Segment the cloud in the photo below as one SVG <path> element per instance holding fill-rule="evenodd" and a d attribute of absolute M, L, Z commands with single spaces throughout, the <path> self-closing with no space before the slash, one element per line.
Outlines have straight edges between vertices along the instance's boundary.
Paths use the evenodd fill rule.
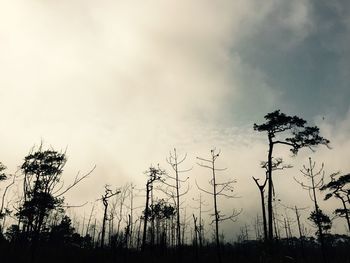
<path fill-rule="evenodd" d="M 266 141 L 252 132 L 252 123 L 261 121 L 264 114 L 277 108 L 312 119 L 317 114 L 334 108 L 338 105 L 324 96 L 334 91 L 325 91 L 332 79 L 331 75 L 342 65 L 344 69 L 335 75 L 340 78 L 339 94 L 347 94 L 344 88 L 347 78 L 348 59 L 339 59 L 335 54 L 347 53 L 346 38 L 341 32 L 348 32 L 349 19 L 340 2 L 331 7 L 341 18 L 332 16 L 325 22 L 316 4 L 311 1 L 225 1 L 156 1 L 86 1 L 26 1 L 16 0 L 9 3 L 1 2 L 0 21 L 0 97 L 0 111 L 3 127 L 0 131 L 2 161 L 14 171 L 34 143 L 38 144 L 41 139 L 56 149 L 63 149 L 68 145 L 67 181 L 72 180 L 77 170 L 86 171 L 96 163 L 97 170 L 81 187 L 79 191 L 72 191 L 66 199 L 75 202 L 98 199 L 105 183 L 119 186 L 132 180 L 141 187 L 146 179 L 142 172 L 151 164 L 165 164 L 165 157 L 174 146 L 182 153 L 189 152 L 188 163 L 195 166 L 191 173 L 192 183 L 195 177 L 204 185 L 207 181 L 207 174 L 195 165 L 197 155 L 205 157 L 213 146 L 222 149 L 223 157 L 222 165 L 230 168 L 223 178 L 237 177 L 237 191 L 243 198 L 233 202 L 235 208 L 245 207 L 241 221 L 255 217 L 258 210 L 258 194 L 250 176 L 263 174 L 258 163 L 266 157 Z M 334 144 L 344 156 L 347 139 L 347 128 L 340 128 L 344 132 L 334 133 L 334 126 L 321 125 L 334 140 Z M 293 182 L 293 175 L 279 176 L 276 182 L 286 202 L 292 202 L 289 185 Z M 308 83 L 328 83 L 319 89 L 306 89 Z M 329 168 L 344 167 L 345 161 L 342 157 Z M 292 173 L 296 173 L 305 156 L 301 154 Z M 338 39 L 335 45 L 325 36 L 330 33 Z M 338 34 L 335 29 L 338 24 L 345 25 Z M 333 158 L 324 152 L 320 159 Z M 227 201 L 222 201 L 225 208 L 233 205 Z M 344 95 L 335 100 L 344 104 Z M 329 65 L 338 65 L 333 70 Z M 319 44 L 319 39 L 327 39 Z M 227 223 L 226 229 L 233 227 Z"/>
<path fill-rule="evenodd" d="M 350 104 L 344 98 L 348 97 L 348 76 L 345 72 L 349 65 L 347 64 L 349 52 L 348 44 L 349 28 L 349 14 L 342 10 L 348 10 L 349 5 L 341 0 L 332 4 L 327 1 L 303 1 L 291 2 L 279 1 L 270 7 L 265 15 L 261 17 L 260 22 L 251 26 L 248 34 L 240 39 L 239 43 L 235 46 L 235 50 L 246 64 L 260 71 L 271 90 L 280 94 L 275 106 L 284 110 L 297 113 L 305 116 L 309 119 L 318 114 L 325 114 L 332 111 L 343 118 Z"/>

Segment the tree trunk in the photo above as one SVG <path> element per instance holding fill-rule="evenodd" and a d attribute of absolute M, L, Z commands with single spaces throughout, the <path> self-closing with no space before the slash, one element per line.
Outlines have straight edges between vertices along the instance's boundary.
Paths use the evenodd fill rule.
<path fill-rule="evenodd" d="M 221 263 L 220 243 L 219 236 L 219 216 L 217 206 L 217 201 L 216 184 L 215 171 L 214 160 L 214 156 L 213 158 L 213 163 L 212 161 L 213 167 L 212 166 L 213 184 L 213 190 L 214 204 L 215 222 L 215 229 L 216 247 L 218 259 L 218 262 Z"/>
<path fill-rule="evenodd" d="M 269 139 L 269 143 L 268 162 L 268 240 L 270 244 L 270 248 L 272 248 L 273 236 L 273 208 L 272 204 L 273 200 L 273 190 L 272 171 L 272 160 L 273 156 L 272 155 L 273 151 L 273 147 L 272 136 L 270 133 L 268 137 Z"/>
<path fill-rule="evenodd" d="M 350 220 L 348 210 L 346 206 L 345 200 L 344 199 L 340 197 L 341 200 L 343 205 L 345 214 L 345 219 L 346 217 L 349 233 L 350 231 Z"/>
<path fill-rule="evenodd" d="M 149 188 L 150 186 L 148 182 L 146 185 L 146 203 L 144 217 L 143 237 L 142 240 L 141 250 L 144 251 L 146 243 L 147 225 L 149 210 L 149 196 L 150 190 Z"/>
<path fill-rule="evenodd" d="M 102 225 L 101 240 L 101 248 L 105 247 L 104 246 L 105 232 L 105 225 L 107 218 L 107 213 L 108 203 L 106 202 L 104 202 L 104 213 Z"/>

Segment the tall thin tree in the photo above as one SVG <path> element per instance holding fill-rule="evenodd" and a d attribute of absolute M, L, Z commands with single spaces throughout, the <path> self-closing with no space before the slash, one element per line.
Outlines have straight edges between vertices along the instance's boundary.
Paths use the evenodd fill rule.
<path fill-rule="evenodd" d="M 268 146 L 267 166 L 268 170 L 268 199 L 267 203 L 268 213 L 268 238 L 271 245 L 273 238 L 273 175 L 273 154 L 274 150 L 277 145 L 283 145 L 288 147 L 295 156 L 301 148 L 307 147 L 311 149 L 319 144 L 328 145 L 329 141 L 319 135 L 319 129 L 316 125 L 312 127 L 306 126 L 307 122 L 303 119 L 296 116 L 289 116 L 280 112 L 279 109 L 264 116 L 266 122 L 261 124 L 254 124 L 254 130 L 267 133 L 268 141 L 269 145 Z"/>
<path fill-rule="evenodd" d="M 168 174 L 166 174 L 166 180 L 163 182 L 167 185 L 165 193 L 169 196 L 174 199 L 176 208 L 176 228 L 177 246 L 180 247 L 181 245 L 181 228 L 180 217 L 181 219 L 180 210 L 181 203 L 180 198 L 187 194 L 189 190 L 189 186 L 187 183 L 187 189 L 181 190 L 183 184 L 188 181 L 189 177 L 184 179 L 180 179 L 180 174 L 190 171 L 193 168 L 187 169 L 180 169 L 179 166 L 187 159 L 187 154 L 179 158 L 175 147 L 172 153 L 171 151 L 167 160 L 168 164 L 171 166 L 176 176 L 171 176 Z"/>
<path fill-rule="evenodd" d="M 264 240 L 266 241 L 268 240 L 267 221 L 266 217 L 265 196 L 265 187 L 268 180 L 269 169 L 268 168 L 268 162 L 261 162 L 261 166 L 265 171 L 265 179 L 263 183 L 261 184 L 259 183 L 257 178 L 253 177 L 253 179 L 259 189 L 261 202 L 262 212 L 263 225 L 264 233 Z M 273 158 L 272 163 L 272 169 L 273 171 L 278 170 L 282 170 L 286 168 L 291 168 L 291 165 L 285 165 L 283 162 L 282 158 Z"/>
<path fill-rule="evenodd" d="M 226 216 L 222 214 L 218 208 L 218 197 L 223 196 L 227 198 L 236 198 L 237 196 L 233 194 L 234 190 L 234 186 L 233 186 L 236 182 L 236 180 L 231 180 L 223 182 L 219 182 L 217 178 L 216 172 L 226 170 L 226 168 L 217 168 L 216 165 L 217 158 L 220 156 L 220 151 L 216 152 L 213 148 L 210 153 L 211 153 L 210 159 L 200 158 L 202 157 L 197 157 L 198 160 L 202 162 L 196 164 L 207 169 L 211 170 L 211 179 L 209 183 L 212 187 L 212 192 L 199 187 L 196 180 L 196 184 L 199 190 L 208 194 L 212 195 L 213 199 L 214 207 L 214 218 L 213 222 L 215 222 L 215 238 L 218 262 L 222 262 L 221 255 L 220 243 L 219 234 L 219 222 L 227 220 L 233 220 L 239 215 L 241 211 L 234 209 L 230 216 Z"/>
<path fill-rule="evenodd" d="M 324 231 L 331 227 L 330 226 L 332 225 L 325 221 L 330 221 L 327 215 L 324 214 L 320 208 L 317 198 L 316 191 L 320 189 L 324 186 L 324 178 L 325 174 L 324 169 L 324 165 L 322 162 L 321 168 L 317 171 L 315 171 L 316 163 L 312 161 L 310 156 L 308 167 L 305 165 L 303 165 L 303 169 L 299 170 L 304 177 L 310 183 L 306 183 L 294 177 L 295 181 L 302 186 L 302 188 L 308 191 L 310 199 L 311 199 L 314 205 L 314 210 L 311 214 L 309 219 L 315 224 L 318 229 L 317 234 L 319 238 L 321 244 L 321 248 L 324 261 L 327 261 L 327 257 L 326 254 L 325 249 Z"/>
<path fill-rule="evenodd" d="M 108 218 L 107 219 L 108 204 L 109 204 L 108 202 L 110 198 L 120 193 L 120 191 L 112 191 L 107 184 L 106 186 L 105 184 L 105 193 L 102 197 L 101 199 L 103 203 L 104 207 L 104 212 L 102 224 L 101 239 L 101 248 L 103 248 L 104 247 L 105 237 L 106 222 Z"/>
<path fill-rule="evenodd" d="M 153 186 L 154 182 L 162 179 L 162 177 L 165 173 L 165 171 L 159 167 L 159 164 L 157 168 L 152 166 L 144 173 L 147 175 L 148 179 L 146 183 L 146 197 L 144 215 L 143 234 L 142 241 L 141 250 L 144 251 L 146 246 L 147 226 L 147 223 L 149 219 L 150 213 L 149 204 L 151 191 L 153 190 Z"/>

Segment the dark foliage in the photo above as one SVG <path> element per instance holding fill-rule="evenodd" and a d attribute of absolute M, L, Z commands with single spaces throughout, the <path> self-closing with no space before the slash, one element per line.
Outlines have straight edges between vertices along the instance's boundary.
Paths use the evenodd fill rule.
<path fill-rule="evenodd" d="M 278 140 L 273 143 L 281 143 L 289 146 L 293 154 L 297 154 L 300 149 L 304 147 L 310 147 L 316 146 L 320 144 L 327 145 L 329 144 L 329 140 L 326 139 L 319 135 L 319 128 L 315 126 L 313 127 L 305 126 L 307 122 L 303 119 L 296 116 L 289 116 L 285 114 L 280 112 L 279 109 L 264 116 L 266 122 L 259 125 L 254 123 L 254 130 L 261 132 L 266 131 L 271 138 L 275 138 L 278 134 L 282 133 L 287 136 L 282 140 Z M 290 134 L 286 135 L 286 133 L 287 132 Z"/>
<path fill-rule="evenodd" d="M 326 233 L 330 230 L 332 226 L 332 222 L 328 215 L 327 215 L 320 209 L 319 209 L 316 211 L 311 212 L 310 217 L 308 218 L 316 227 L 319 226 L 324 233 Z M 317 230 L 316 235 L 319 235 L 319 230 Z"/>

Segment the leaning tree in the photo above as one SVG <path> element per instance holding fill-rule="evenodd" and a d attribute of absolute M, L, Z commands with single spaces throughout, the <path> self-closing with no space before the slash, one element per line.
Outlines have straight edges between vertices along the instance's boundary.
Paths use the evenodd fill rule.
<path fill-rule="evenodd" d="M 307 122 L 303 119 L 296 116 L 289 116 L 280 112 L 279 109 L 264 116 L 266 122 L 259 124 L 254 124 L 254 130 L 267 133 L 268 141 L 267 172 L 268 170 L 268 199 L 267 203 L 268 217 L 268 239 L 271 244 L 273 237 L 273 179 L 272 175 L 273 169 L 273 156 L 274 150 L 277 145 L 286 145 L 295 156 L 301 148 L 308 147 L 312 150 L 314 146 L 321 144 L 326 145 L 330 144 L 328 140 L 319 135 L 319 128 L 316 126 L 307 126 Z"/>

